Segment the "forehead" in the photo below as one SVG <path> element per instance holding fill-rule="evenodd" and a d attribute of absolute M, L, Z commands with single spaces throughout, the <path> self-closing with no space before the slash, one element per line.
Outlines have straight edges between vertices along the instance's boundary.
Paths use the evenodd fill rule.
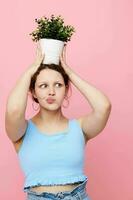
<path fill-rule="evenodd" d="M 63 79 L 62 75 L 60 75 L 62 74 L 57 71 L 50 69 L 43 69 L 45 70 L 41 70 L 38 76 L 37 75 L 37 79 L 36 82 L 47 81 L 47 82 L 54 81 L 59 80 L 57 81 L 62 81 Z"/>

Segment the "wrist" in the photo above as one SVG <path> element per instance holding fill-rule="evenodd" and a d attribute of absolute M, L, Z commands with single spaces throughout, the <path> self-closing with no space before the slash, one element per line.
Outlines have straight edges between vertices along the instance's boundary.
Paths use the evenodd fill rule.
<path fill-rule="evenodd" d="M 34 73 L 35 73 L 37 69 L 35 71 L 35 68 L 31 67 L 29 68 L 24 72 L 27 74 L 31 77 L 32 77 Z"/>
<path fill-rule="evenodd" d="M 72 71 L 72 69 L 68 67 L 66 67 L 65 70 L 66 73 L 69 77 L 71 75 Z"/>

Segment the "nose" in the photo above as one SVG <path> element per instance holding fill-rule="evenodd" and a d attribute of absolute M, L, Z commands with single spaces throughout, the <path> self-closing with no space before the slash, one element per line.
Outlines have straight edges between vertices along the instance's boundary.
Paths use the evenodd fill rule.
<path fill-rule="evenodd" d="M 49 95 L 55 95 L 55 91 L 54 88 L 50 88 L 49 93 Z"/>

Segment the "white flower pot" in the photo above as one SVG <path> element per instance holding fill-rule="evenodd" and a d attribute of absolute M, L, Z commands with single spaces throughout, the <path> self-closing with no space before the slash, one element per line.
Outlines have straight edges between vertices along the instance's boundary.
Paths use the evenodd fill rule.
<path fill-rule="evenodd" d="M 41 48 L 43 54 L 44 52 L 45 56 L 45 57 L 43 61 L 41 62 L 44 64 L 57 64 L 58 66 L 59 62 L 59 55 L 62 53 L 64 45 L 64 42 L 60 40 L 52 39 L 42 38 L 44 39 L 40 39 L 39 41 Z"/>

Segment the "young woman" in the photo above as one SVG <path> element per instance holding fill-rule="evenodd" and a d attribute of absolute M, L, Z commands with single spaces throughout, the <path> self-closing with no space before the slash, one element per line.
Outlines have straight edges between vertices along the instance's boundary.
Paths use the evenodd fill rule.
<path fill-rule="evenodd" d="M 22 168 L 25 174 L 25 179 L 24 192 L 27 192 L 27 200 L 59 199 L 77 199 L 90 200 L 89 196 L 86 192 L 86 184 L 88 180 L 87 176 L 83 173 L 84 165 L 84 148 L 87 141 L 98 135 L 104 128 L 110 115 L 111 108 L 111 104 L 107 96 L 86 81 L 80 78 L 66 63 L 66 46 L 64 47 L 62 55 L 60 55 L 60 65 L 50 64 L 42 64 L 42 60 L 46 57 L 42 54 L 40 45 L 38 43 L 35 61 L 31 65 L 23 74 L 16 84 L 8 97 L 6 108 L 5 123 L 7 134 L 14 146 L 16 151 Z M 92 108 L 91 112 L 78 118 L 68 119 L 62 112 L 63 100 L 67 98 L 70 82 L 74 84 L 75 86 L 83 95 L 88 101 Z M 25 119 L 25 115 L 29 90 L 32 95 L 33 101 L 37 103 L 39 110 L 30 120 Z"/>

